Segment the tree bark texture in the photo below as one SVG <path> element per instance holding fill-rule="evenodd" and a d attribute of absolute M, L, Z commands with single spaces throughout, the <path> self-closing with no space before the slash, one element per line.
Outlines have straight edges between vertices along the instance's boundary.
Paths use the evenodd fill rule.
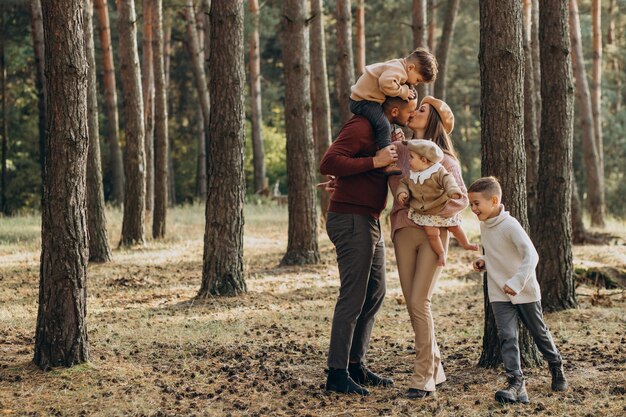
<path fill-rule="evenodd" d="M 107 164 L 107 169 L 110 173 L 111 183 L 111 200 L 118 205 L 124 201 L 124 180 L 125 168 L 122 162 L 122 152 L 120 147 L 119 132 L 119 121 L 117 105 L 117 89 L 116 85 L 115 74 L 108 9 L 106 0 L 94 0 L 94 6 L 98 15 L 100 39 L 103 57 L 103 73 L 105 97 L 105 106 L 107 117 L 107 140 L 109 151 L 109 156 Z"/>
<path fill-rule="evenodd" d="M 42 212 L 42 248 L 40 273 L 39 303 L 36 332 L 34 363 L 44 370 L 60 366 L 69 366 L 88 361 L 89 355 L 86 314 L 86 288 L 88 253 L 86 206 L 86 168 L 88 151 L 87 96 L 88 65 L 85 57 L 83 0 L 65 0 L 56 2 L 42 2 L 42 9 L 45 43 L 46 76 L 48 80 L 47 149 L 49 156 L 46 160 Z"/>
<path fill-rule="evenodd" d="M 166 218 L 168 202 L 168 157 L 167 102 L 163 55 L 163 15 L 162 0 L 155 0 L 153 12 L 153 63 L 155 86 L 155 187 L 152 235 L 155 239 L 164 237 L 166 232 Z"/>
<path fill-rule="evenodd" d="M 107 262 L 111 260 L 111 252 L 108 240 L 106 224 L 105 209 L 100 152 L 97 95 L 97 82 L 94 45 L 93 22 L 93 0 L 85 0 L 84 28 L 85 36 L 85 52 L 88 66 L 87 79 L 87 114 L 89 142 L 88 149 L 86 184 L 87 202 L 87 215 L 89 250 L 89 262 Z"/>
<path fill-rule="evenodd" d="M 604 223 L 604 204 L 603 181 L 601 181 L 600 162 L 594 135 L 594 124 L 592 110 L 592 105 L 584 61 L 577 1 L 569 0 L 569 17 L 572 66 L 576 84 L 576 97 L 579 109 L 580 123 L 587 187 L 588 203 L 591 217 L 596 219 L 595 224 Z"/>
<path fill-rule="evenodd" d="M 145 240 L 144 232 L 145 214 L 145 158 L 144 151 L 145 147 L 144 114 L 139 60 L 138 53 L 136 18 L 134 0 L 117 0 L 119 40 L 119 52 L 120 56 L 122 89 L 124 95 L 125 133 L 125 140 L 124 165 L 126 180 L 125 184 L 123 221 L 120 245 L 143 245 Z"/>
<path fill-rule="evenodd" d="M 357 77 L 362 75 L 364 71 L 366 64 L 366 52 L 365 29 L 365 0 L 357 0 L 356 17 L 356 61 Z"/>
<path fill-rule="evenodd" d="M 576 182 L 574 177 L 572 176 L 571 182 L 572 184 L 571 207 L 571 214 L 572 240 L 572 244 L 581 244 L 585 242 L 587 237 L 587 231 L 584 225 L 582 215 L 582 209 L 579 196 Z"/>
<path fill-rule="evenodd" d="M 535 111 L 536 119 L 537 137 L 539 137 L 541 122 L 542 102 L 540 85 L 541 81 L 540 49 L 539 43 L 539 0 L 532 0 L 531 19 L 532 20 L 531 27 L 531 47 L 534 76 L 533 77 L 535 85 Z"/>
<path fill-rule="evenodd" d="M 1 132 L 2 137 L 1 148 L 2 153 L 0 167 L 0 212 L 7 215 L 6 194 L 6 181 L 8 145 L 8 130 L 7 101 L 7 73 L 6 69 L 5 38 L 5 29 L 4 6 L 0 4 L 0 92 L 2 97 L 0 105 L 2 112 Z"/>
<path fill-rule="evenodd" d="M 541 121 L 539 171 L 542 177 L 538 190 L 538 216 L 541 220 L 534 235 L 537 251 L 541 254 L 537 270 L 538 279 L 541 285 L 543 308 L 548 311 L 555 311 L 576 307 L 571 244 L 571 224 L 570 219 L 572 184 L 572 175 L 573 93 L 568 20 L 568 0 L 542 3 L 539 11 L 540 17 L 539 31 L 541 54 L 541 93 L 543 102 Z"/>
<path fill-rule="evenodd" d="M 211 5 L 210 20 L 211 36 L 204 41 L 210 41 L 209 74 L 210 82 L 209 86 L 211 102 L 221 104 L 213 109 L 210 116 L 210 133 L 208 159 L 208 177 L 202 282 L 199 297 L 209 297 L 213 295 L 222 295 L 233 296 L 246 291 L 243 266 L 243 241 L 245 181 L 244 173 L 245 126 L 244 103 L 245 80 L 244 67 L 244 9 L 243 2 L 226 2 L 218 1 Z"/>
<path fill-rule="evenodd" d="M 145 208 L 147 212 L 152 212 L 154 201 L 154 97 L 155 93 L 154 86 L 153 55 L 152 45 L 153 35 L 153 22 L 152 13 L 154 4 L 154 0 L 143 0 L 143 22 L 142 45 L 142 89 L 144 106 L 145 154 L 145 163 L 146 167 L 145 171 L 146 183 Z"/>
<path fill-rule="evenodd" d="M 482 159 L 481 172 L 483 176 L 493 175 L 499 179 L 503 193 L 502 200 L 504 205 L 526 230 L 528 230 L 525 181 L 526 177 L 526 166 L 524 144 L 523 91 L 524 64 L 521 2 L 503 3 L 497 0 L 480 1 L 480 45 L 479 58 L 481 78 L 481 135 Z M 499 343 L 495 329 L 495 324 L 485 287 L 485 319 L 483 349 L 479 365 L 485 367 L 493 367 L 501 361 L 496 347 Z M 526 366 L 536 366 L 541 362 L 539 354 L 526 328 L 520 323 L 519 336 L 521 357 Z"/>
<path fill-rule="evenodd" d="M 602 43 L 601 12 L 601 0 L 592 0 L 592 25 L 593 41 L 591 95 L 591 104 L 594 126 L 594 137 L 595 141 L 599 174 L 598 192 L 600 200 L 598 207 L 594 207 L 591 212 L 591 225 L 597 227 L 605 227 L 605 201 L 604 166 L 601 104 L 602 82 L 602 54 L 603 50 Z"/>
<path fill-rule="evenodd" d="M 286 0 L 283 4 L 283 15 L 281 39 L 285 86 L 285 127 L 287 139 L 287 157 L 289 224 L 287 252 L 280 263 L 284 265 L 312 264 L 320 261 L 317 237 L 317 215 L 315 193 L 315 157 L 312 130 L 310 87 L 309 35 L 306 21 L 308 20 L 306 1 L 300 0 Z"/>
<path fill-rule="evenodd" d="M 413 0 L 412 15 L 413 48 L 423 47 L 427 47 L 427 0 Z M 417 85 L 418 100 L 420 100 L 429 93 L 428 85 L 421 83 Z"/>
<path fill-rule="evenodd" d="M 434 96 L 442 100 L 446 101 L 446 80 L 447 64 L 450 46 L 453 38 L 456 19 L 456 15 L 458 10 L 460 0 L 448 0 L 441 40 L 437 48 L 436 55 L 438 63 L 438 73 L 436 82 L 434 86 Z"/>
<path fill-rule="evenodd" d="M 436 18 L 436 11 L 437 7 L 436 0 L 427 0 L 427 11 L 428 31 L 428 35 L 427 44 L 430 51 L 436 51 L 436 41 L 435 36 L 437 19 Z"/>
<path fill-rule="evenodd" d="M 336 87 L 341 123 L 342 125 L 348 121 L 352 116 L 349 106 L 350 90 L 355 81 L 354 64 L 352 48 L 352 31 L 351 0 L 336 0 L 336 38 L 337 64 Z"/>
<path fill-rule="evenodd" d="M 331 127 L 330 104 L 328 90 L 328 80 L 326 62 L 326 48 L 324 31 L 323 0 L 311 0 L 310 46 L 311 80 L 312 125 L 316 158 L 316 167 L 319 167 L 322 158 L 331 142 Z M 318 192 L 320 201 L 322 219 L 326 217 L 330 201 L 330 194 L 323 189 Z M 319 178 L 320 182 L 327 180 L 320 173 Z"/>
<path fill-rule="evenodd" d="M 42 182 L 43 184 L 44 159 L 45 155 L 46 99 L 45 63 L 44 56 L 44 38 L 42 16 L 41 0 L 30 0 L 31 18 L 31 25 L 36 72 L 35 85 L 37 91 L 38 103 L 38 120 L 40 161 L 42 176 Z"/>
<path fill-rule="evenodd" d="M 260 63 L 259 48 L 259 9 L 258 0 L 249 0 L 249 7 L 252 25 L 249 42 L 249 69 L 250 77 L 252 136 L 254 179 L 254 191 L 258 193 L 262 192 L 264 187 L 264 180 L 266 176 L 264 147 L 262 137 L 261 85 Z"/>

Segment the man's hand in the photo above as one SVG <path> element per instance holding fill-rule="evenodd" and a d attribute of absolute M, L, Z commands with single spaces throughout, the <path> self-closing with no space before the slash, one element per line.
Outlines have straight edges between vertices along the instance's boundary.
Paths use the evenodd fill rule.
<path fill-rule="evenodd" d="M 480 258 L 473 260 L 473 270 L 476 272 L 481 272 L 485 270 L 485 263 L 484 259 Z"/>
<path fill-rule="evenodd" d="M 335 190 L 336 182 L 336 177 L 332 175 L 327 175 L 328 181 L 316 184 L 316 187 L 324 190 L 332 194 Z"/>
<path fill-rule="evenodd" d="M 503 290 L 507 295 L 516 296 L 517 294 L 517 292 L 516 292 L 507 285 L 505 284 L 503 288 Z"/>
<path fill-rule="evenodd" d="M 377 151 L 376 155 L 373 158 L 374 168 L 380 168 L 385 167 L 398 160 L 398 154 L 397 156 L 396 146 L 392 144 L 392 145 L 388 146 Z"/>
<path fill-rule="evenodd" d="M 405 192 L 402 192 L 398 194 L 397 199 L 400 204 L 404 206 L 407 203 L 409 195 Z"/>

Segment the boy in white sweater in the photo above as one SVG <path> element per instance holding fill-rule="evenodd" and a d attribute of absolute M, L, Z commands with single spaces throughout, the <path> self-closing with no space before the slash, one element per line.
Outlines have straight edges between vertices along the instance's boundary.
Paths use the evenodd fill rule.
<path fill-rule="evenodd" d="M 468 195 L 472 211 L 480 219 L 481 241 L 484 251 L 484 256 L 473 261 L 473 267 L 476 272 L 486 271 L 489 298 L 495 319 L 503 362 L 508 378 L 508 387 L 495 393 L 495 399 L 500 402 L 520 402 L 525 403 L 529 402 L 521 367 L 518 339 L 518 319 L 528 328 L 539 350 L 548 362 L 552 378 L 551 388 L 555 391 L 564 391 L 568 385 L 563 370 L 561 356 L 543 319 L 541 304 L 541 294 L 535 271 L 539 258 L 533 243 L 518 221 L 507 212 L 501 202 L 502 190 L 496 178 L 485 177 L 477 180 L 468 189 Z"/>

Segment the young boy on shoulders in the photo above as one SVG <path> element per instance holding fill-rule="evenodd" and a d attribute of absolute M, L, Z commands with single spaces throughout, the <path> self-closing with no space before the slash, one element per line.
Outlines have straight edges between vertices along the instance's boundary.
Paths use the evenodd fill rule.
<path fill-rule="evenodd" d="M 529 402 L 521 367 L 518 337 L 518 319 L 528 328 L 543 357 L 547 360 L 552 377 L 552 391 L 564 391 L 568 385 L 563 369 L 561 356 L 543 319 L 540 288 L 536 276 L 535 270 L 539 257 L 531 240 L 518 221 L 507 212 L 501 203 L 502 189 L 495 177 L 483 177 L 472 183 L 468 189 L 468 195 L 472 212 L 480 219 L 481 240 L 484 250 L 484 256 L 473 261 L 473 267 L 476 272 L 487 271 L 487 282 L 489 298 L 495 319 L 503 362 L 508 378 L 508 386 L 494 394 L 498 402 Z"/>

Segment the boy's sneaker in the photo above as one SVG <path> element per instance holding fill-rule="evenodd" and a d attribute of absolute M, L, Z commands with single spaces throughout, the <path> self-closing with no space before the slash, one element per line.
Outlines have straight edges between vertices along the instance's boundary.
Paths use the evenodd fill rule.
<path fill-rule="evenodd" d="M 398 166 L 396 162 L 393 162 L 393 163 L 383 168 L 382 167 L 383 172 L 386 176 L 401 175 L 402 175 L 402 171 Z"/>
<path fill-rule="evenodd" d="M 350 393 L 354 393 L 365 396 L 369 394 L 369 391 L 358 384 L 350 377 L 347 370 L 343 369 L 329 369 L 325 388 L 326 392 Z"/>
<path fill-rule="evenodd" d="M 364 364 L 359 362 L 360 363 L 350 363 L 348 367 L 349 377 L 354 381 L 360 385 L 367 386 L 379 386 L 388 387 L 393 386 L 394 382 L 391 378 L 385 378 L 378 375 L 370 371 Z"/>
<path fill-rule="evenodd" d="M 565 391 L 568 387 L 568 383 L 564 374 L 562 362 L 555 362 L 553 363 L 549 363 L 549 369 L 552 377 L 551 388 L 554 391 Z"/>
<path fill-rule="evenodd" d="M 495 398 L 498 402 L 505 403 L 515 403 L 519 402 L 524 403 L 529 403 L 528 396 L 525 387 L 525 381 L 523 377 L 517 375 L 507 374 L 508 380 L 508 384 L 507 388 L 500 390 L 495 393 Z"/>

